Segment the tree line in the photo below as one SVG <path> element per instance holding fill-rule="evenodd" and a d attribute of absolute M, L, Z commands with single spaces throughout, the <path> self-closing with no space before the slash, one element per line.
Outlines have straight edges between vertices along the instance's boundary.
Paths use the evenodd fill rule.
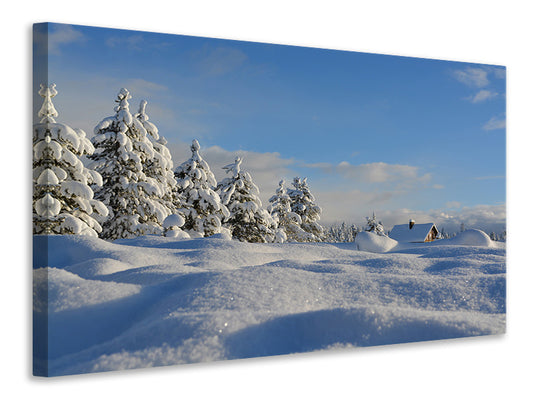
<path fill-rule="evenodd" d="M 306 178 L 295 177 L 290 188 L 282 180 L 266 208 L 261 204 L 258 187 L 254 183 L 250 174 L 241 168 L 243 160 L 239 157 L 232 163 L 224 167 L 228 176 L 218 183 L 208 164 L 201 156 L 199 141 L 193 140 L 191 146 L 191 158 L 174 169 L 166 139 L 158 133 L 157 126 L 150 121 L 146 111 L 147 101 L 141 100 L 137 114 L 129 110 L 130 92 L 124 88 L 120 90 L 115 101 L 114 114 L 105 118 L 96 125 L 93 137 L 89 140 L 84 131 L 56 121 L 58 114 L 51 99 L 57 95 L 56 85 L 42 86 L 39 92 L 44 101 L 38 113 L 41 120 L 33 125 L 33 234 L 77 234 L 95 236 L 109 240 L 147 235 L 161 235 L 177 238 L 208 237 L 217 234 L 229 235 L 240 241 L 269 243 L 276 242 L 321 242 L 328 237 L 319 222 L 322 209 L 317 205 Z"/>

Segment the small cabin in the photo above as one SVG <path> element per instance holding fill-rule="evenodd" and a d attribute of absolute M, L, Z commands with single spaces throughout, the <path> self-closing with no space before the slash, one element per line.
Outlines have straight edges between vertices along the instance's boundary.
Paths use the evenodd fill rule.
<path fill-rule="evenodd" d="M 414 220 L 410 220 L 408 224 L 395 225 L 389 234 L 389 237 L 399 242 L 421 243 L 434 241 L 437 237 L 439 233 L 434 223 L 416 224 Z"/>

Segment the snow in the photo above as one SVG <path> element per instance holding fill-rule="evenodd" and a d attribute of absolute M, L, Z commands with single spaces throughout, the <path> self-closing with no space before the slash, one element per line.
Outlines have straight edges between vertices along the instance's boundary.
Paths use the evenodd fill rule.
<path fill-rule="evenodd" d="M 163 227 L 165 228 L 169 228 L 175 226 L 177 227 L 181 227 L 185 222 L 184 218 L 181 215 L 177 214 L 170 214 L 172 215 L 167 216 L 163 222 Z"/>
<path fill-rule="evenodd" d="M 104 282 L 92 279 L 87 280 L 63 269 L 49 268 L 36 270 L 34 277 L 34 286 L 37 293 L 42 293 L 46 291 L 48 298 L 48 304 L 39 302 L 35 305 L 38 310 L 45 310 L 48 306 L 48 312 L 52 314 L 68 310 L 83 308 L 97 304 L 107 303 L 111 301 L 130 296 L 139 293 L 142 286 L 138 285 L 110 282 Z M 45 296 L 37 296 L 41 299 Z"/>
<path fill-rule="evenodd" d="M 54 199 L 51 195 L 47 193 L 44 197 L 40 199 L 35 202 L 34 207 L 36 211 L 39 216 L 48 218 L 57 216 L 61 210 L 61 206 L 60 202 L 56 199 Z"/>
<path fill-rule="evenodd" d="M 128 101 L 131 97 L 127 89 L 122 88 L 116 97 L 118 105 L 114 108 L 116 115 L 104 118 L 95 128 L 95 135 L 92 139 L 94 144 L 95 152 L 87 157 L 93 161 L 91 165 L 101 176 L 103 185 L 95 190 L 95 199 L 104 202 L 110 209 L 110 218 L 102 222 L 102 230 L 101 237 L 107 239 L 115 239 L 121 237 L 133 237 L 145 234 L 162 233 L 162 221 L 171 211 L 168 206 L 170 202 L 168 187 L 163 187 L 165 179 L 158 179 L 158 167 L 151 169 L 147 167 L 156 153 L 143 124 L 148 119 L 146 115 L 139 115 L 144 121 L 134 117 L 130 114 Z M 112 218 L 116 215 L 124 215 L 126 218 Z M 155 129 L 155 125 L 149 124 L 150 129 Z"/>
<path fill-rule="evenodd" d="M 47 168 L 40 174 L 37 180 L 37 184 L 40 185 L 58 185 L 59 181 L 58 177 L 56 175 L 51 169 Z"/>
<path fill-rule="evenodd" d="M 269 243 L 274 241 L 276 237 L 277 223 L 267 211 L 263 208 L 262 203 L 259 197 L 259 189 L 253 182 L 250 174 L 241 170 L 242 158 L 236 157 L 235 162 L 223 167 L 230 176 L 221 181 L 217 186 L 216 191 L 219 195 L 223 205 L 227 208 L 229 215 L 222 221 L 224 226 L 231 231 L 233 238 L 247 242 L 252 242 Z"/>
<path fill-rule="evenodd" d="M 358 233 L 355 238 L 354 244 L 358 250 L 377 253 L 382 253 L 387 252 L 399 244 L 397 241 L 386 236 L 383 236 L 370 232 L 363 231 Z"/>
<path fill-rule="evenodd" d="M 43 123 L 55 123 L 54 117 L 58 117 L 58 112 L 56 111 L 51 99 L 57 95 L 57 91 L 55 88 L 56 84 L 52 84 L 46 87 L 44 84 L 40 84 L 40 89 L 38 93 L 45 99 L 41 108 L 38 113 L 38 116 L 42 118 L 40 122 Z"/>
<path fill-rule="evenodd" d="M 93 192 L 91 188 L 85 184 L 80 182 L 72 181 L 62 181 L 61 184 L 61 191 L 64 196 L 69 197 L 76 196 L 84 199 L 88 199 L 92 200 L 93 196 Z"/>
<path fill-rule="evenodd" d="M 448 244 L 458 245 L 481 246 L 492 246 L 494 243 L 486 233 L 480 230 L 474 229 L 467 229 L 456 236 L 448 240 Z"/>
<path fill-rule="evenodd" d="M 108 215 L 107 206 L 93 198 L 93 191 L 88 185 L 95 183 L 102 185 L 102 178 L 97 172 L 86 168 L 78 157 L 92 154 L 94 148 L 83 130 L 56 123 L 54 117 L 58 116 L 51 99 L 58 94 L 54 83 L 46 87 L 42 84 L 39 93 L 45 100 L 38 115 L 42 117 L 41 122 L 33 125 L 33 183 L 34 233 L 69 233 L 96 236 L 101 230 L 101 225 L 92 217 L 93 211 L 102 216 Z"/>
<path fill-rule="evenodd" d="M 191 149 L 192 155 L 190 159 L 184 162 L 175 169 L 174 174 L 177 184 L 176 197 L 180 199 L 183 207 L 181 209 L 185 217 L 185 223 L 182 228 L 192 237 L 197 236 L 209 236 L 221 232 L 222 220 L 229 217 L 229 212 L 226 207 L 222 203 L 218 194 L 213 190 L 217 185 L 215 177 L 211 171 L 208 164 L 204 161 L 199 153 L 200 146 L 198 141 L 194 139 L 191 145 Z"/>
<path fill-rule="evenodd" d="M 463 239 L 435 241 L 431 243 L 401 244 L 382 253 L 357 250 L 354 243 L 295 243 L 273 244 L 240 242 L 220 233 L 208 238 L 181 240 L 159 236 L 146 236 L 109 242 L 93 237 L 70 235 L 34 236 L 34 292 L 40 296 L 49 295 L 48 313 L 42 312 L 47 306 L 41 302 L 35 305 L 34 317 L 37 342 L 47 340 L 49 362 L 44 361 L 42 351 L 35 354 L 35 369 L 50 376 L 274 355 L 338 348 L 347 348 L 504 333 L 506 305 L 505 244 L 491 242 L 489 246 L 466 246 L 477 233 L 465 231 Z M 369 233 L 359 233 L 357 246 L 378 246 L 381 252 L 395 241 Z M 47 320 L 50 336 L 41 333 Z"/>
<path fill-rule="evenodd" d="M 296 214 L 301 218 L 300 228 L 305 231 L 305 235 L 298 234 L 300 241 L 320 241 L 323 239 L 324 229 L 318 222 L 320 219 L 321 209 L 315 202 L 315 198 L 311 193 L 307 182 L 307 178 L 300 179 L 299 177 L 295 177 L 292 182 L 294 189 L 288 189 L 287 193 L 290 198 L 291 204 L 291 211 Z"/>

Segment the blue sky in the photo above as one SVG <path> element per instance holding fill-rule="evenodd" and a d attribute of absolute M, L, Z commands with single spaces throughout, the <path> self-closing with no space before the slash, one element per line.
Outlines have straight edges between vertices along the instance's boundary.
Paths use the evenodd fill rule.
<path fill-rule="evenodd" d="M 502 230 L 505 222 L 505 67 L 434 60 L 141 32 L 51 24 L 37 26 L 34 36 L 35 94 L 41 80 L 56 83 L 59 94 L 54 100 L 60 121 L 84 130 L 91 136 L 94 126 L 103 118 L 113 114 L 114 100 L 121 86 L 128 88 L 133 96 L 129 104 L 134 112 L 142 98 L 147 100 L 150 119 L 167 139 L 176 166 L 189 156 L 188 144 L 194 137 L 200 141 L 204 156 L 219 179 L 224 176 L 220 166 L 232 161 L 237 153 L 244 157 L 243 167 L 251 172 L 265 203 L 282 177 L 289 181 L 295 176 L 306 176 L 323 210 L 323 221 L 329 223 L 344 220 L 362 225 L 365 217 L 374 211 L 388 227 L 414 217 L 419 222 L 433 221 L 453 231 L 460 223 L 489 230 Z M 46 63 L 43 44 L 48 48 L 48 72 L 39 67 Z"/>

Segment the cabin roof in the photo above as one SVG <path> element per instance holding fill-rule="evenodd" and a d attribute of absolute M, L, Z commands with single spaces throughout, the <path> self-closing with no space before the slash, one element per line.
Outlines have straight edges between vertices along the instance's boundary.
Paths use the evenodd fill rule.
<path fill-rule="evenodd" d="M 391 231 L 389 237 L 399 242 L 424 242 L 428 234 L 431 230 L 435 223 L 416 224 L 416 222 L 410 230 L 408 224 L 395 225 Z"/>

